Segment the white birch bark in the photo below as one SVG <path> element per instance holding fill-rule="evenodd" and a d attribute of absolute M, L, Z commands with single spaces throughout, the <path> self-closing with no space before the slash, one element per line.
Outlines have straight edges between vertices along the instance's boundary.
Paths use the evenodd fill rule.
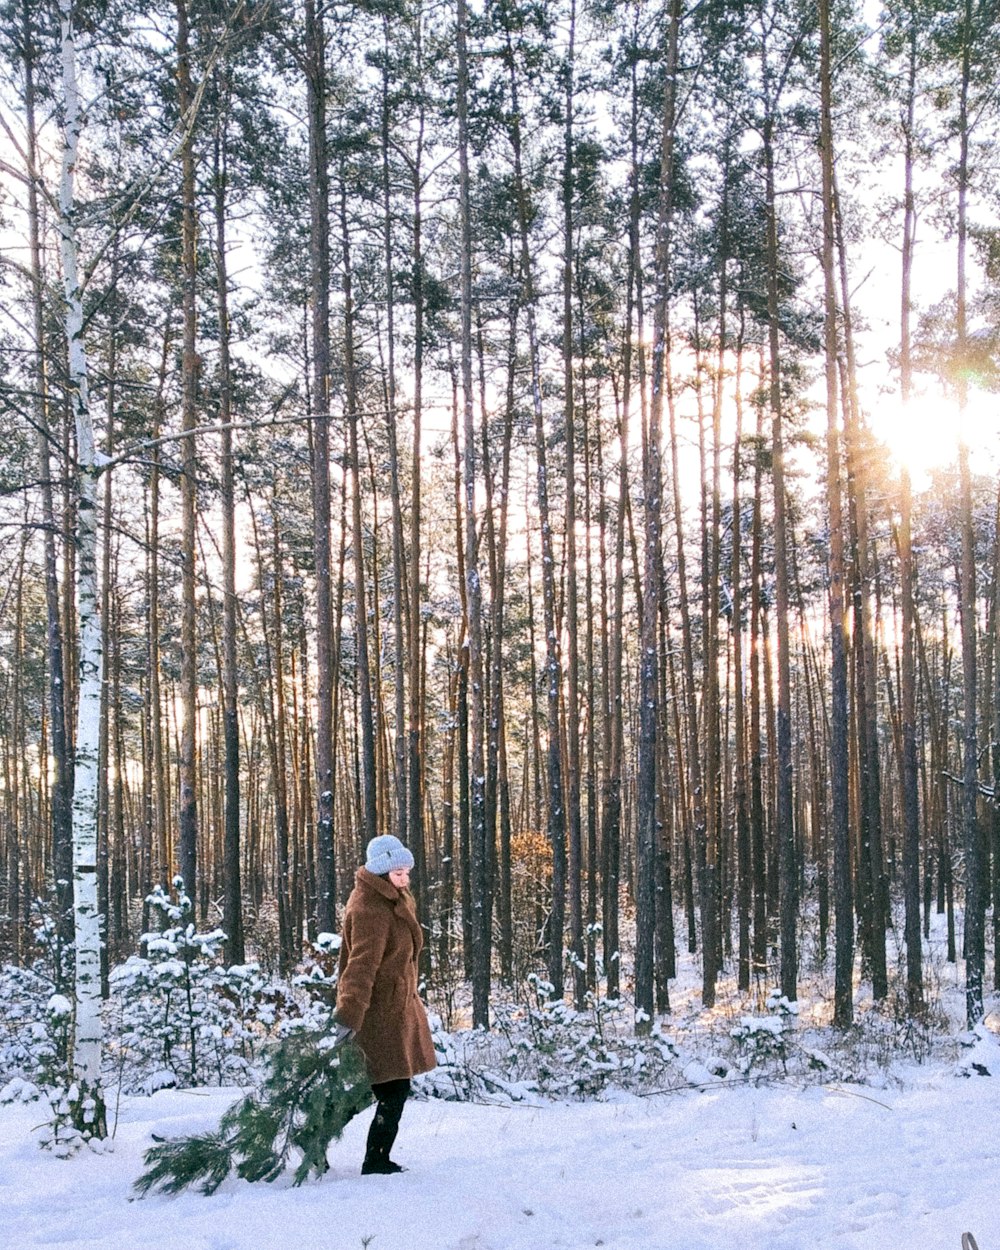
<path fill-rule="evenodd" d="M 83 333 L 83 305 L 78 273 L 78 249 L 75 216 L 75 171 L 81 124 L 71 0 L 60 0 L 63 107 L 63 147 L 59 200 L 59 227 L 68 351 L 69 396 L 77 434 L 77 616 L 79 635 L 79 670 L 74 792 L 72 810 L 75 950 L 75 1010 L 73 1073 L 79 1096 L 70 1100 L 78 1107 L 78 1128 L 95 1137 L 104 1137 L 104 1110 L 100 1084 L 102 1045 L 100 963 L 101 939 L 97 889 L 97 798 L 100 695 L 103 667 L 97 576 L 97 465 L 93 427 L 88 405 L 88 368 Z"/>

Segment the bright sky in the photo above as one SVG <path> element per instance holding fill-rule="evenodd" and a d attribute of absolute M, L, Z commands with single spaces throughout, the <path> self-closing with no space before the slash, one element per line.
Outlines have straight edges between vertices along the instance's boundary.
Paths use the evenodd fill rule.
<path fill-rule="evenodd" d="M 972 471 L 980 473 L 995 472 L 1000 461 L 1000 397 L 980 391 L 972 391 L 964 413 L 960 412 L 955 400 L 936 387 L 915 396 L 905 408 L 895 396 L 887 396 L 872 414 L 872 426 L 889 446 L 892 455 L 899 465 L 908 467 L 915 488 L 920 489 L 932 468 L 954 461 L 961 440 L 969 447 Z"/>

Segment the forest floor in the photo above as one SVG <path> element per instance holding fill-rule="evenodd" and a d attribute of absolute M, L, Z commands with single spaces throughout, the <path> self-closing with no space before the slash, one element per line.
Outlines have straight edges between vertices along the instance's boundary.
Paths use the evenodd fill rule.
<path fill-rule="evenodd" d="M 209 1129 L 232 1097 L 232 1091 L 160 1091 L 152 1097 L 124 1099 L 112 1155 L 81 1154 L 62 1162 L 39 1150 L 32 1130 L 38 1107 L 4 1107 L 0 1113 L 0 1229 L 3 1246 L 104 1250 L 157 1250 L 173 1244 L 193 1250 L 580 1250 L 811 1250 L 814 1246 L 861 1250 L 960 1250 L 962 1231 L 973 1230 L 981 1250 L 1000 1248 L 1000 1135 L 997 1131 L 997 1081 L 923 1067 L 906 1088 L 747 1086 L 579 1104 L 487 1106 L 416 1100 L 406 1110 L 396 1155 L 409 1171 L 394 1177 L 359 1176 L 367 1116 L 354 1121 L 330 1152 L 331 1170 L 323 1179 L 294 1189 L 287 1175 L 271 1185 L 228 1180 L 212 1198 L 194 1194 L 133 1200 L 131 1190 L 152 1132 L 171 1134 Z"/>
<path fill-rule="evenodd" d="M 355 1119 L 329 1151 L 330 1172 L 295 1189 L 288 1173 L 272 1184 L 227 1180 L 215 1195 L 135 1198 L 132 1189 L 153 1136 L 182 1135 L 214 1128 L 237 1089 L 160 1090 L 151 1096 L 110 1094 L 114 1128 L 113 1153 L 58 1159 L 38 1148 L 39 1103 L 0 1105 L 0 1246 L 5 1250 L 159 1250 L 172 1244 L 193 1250 L 625 1250 L 960 1250 L 963 1231 L 973 1231 L 981 1250 L 1000 1250 L 1000 1131 L 1000 1018 L 995 997 L 977 1036 L 962 1036 L 962 967 L 932 962 L 937 1041 L 918 1057 L 904 1024 L 873 1033 L 860 1027 L 847 1080 L 843 1053 L 836 1054 L 837 1075 L 815 1081 L 790 1068 L 714 1080 L 706 1065 L 741 1004 L 727 985 L 714 1014 L 697 1011 L 697 969 L 686 958 L 673 997 L 674 1013 L 659 1023 L 691 1057 L 687 1086 L 643 1095 L 609 1088 L 590 1101 L 559 1101 L 538 1096 L 492 1105 L 417 1097 L 407 1106 L 394 1156 L 409 1170 L 398 1176 L 359 1175 L 369 1112 Z M 834 1043 L 815 1023 L 827 1004 L 829 987 L 816 978 L 802 995 L 796 1032 L 812 1045 Z M 934 933 L 928 953 L 935 960 L 940 934 Z"/>

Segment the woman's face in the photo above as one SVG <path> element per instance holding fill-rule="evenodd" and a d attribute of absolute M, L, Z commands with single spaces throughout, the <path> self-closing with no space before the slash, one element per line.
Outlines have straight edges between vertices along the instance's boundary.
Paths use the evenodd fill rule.
<path fill-rule="evenodd" d="M 410 878 L 410 868 L 392 869 L 388 874 L 389 881 L 398 889 L 403 889 L 408 887 Z"/>

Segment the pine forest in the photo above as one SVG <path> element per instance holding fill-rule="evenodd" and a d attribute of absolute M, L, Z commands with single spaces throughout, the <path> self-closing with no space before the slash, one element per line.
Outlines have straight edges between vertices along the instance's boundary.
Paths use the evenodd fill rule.
<path fill-rule="evenodd" d="M 236 1002 L 236 969 L 278 1013 L 297 985 L 330 981 L 344 904 L 371 838 L 394 833 L 412 851 L 424 998 L 446 1030 L 508 1028 L 513 1004 L 558 1004 L 571 1014 L 613 1003 L 636 1046 L 678 1007 L 709 1020 L 727 1002 L 809 1015 L 835 1035 L 874 1015 L 910 1039 L 937 1027 L 942 967 L 963 994 L 961 1029 L 978 1026 L 1000 992 L 1000 112 L 996 66 L 1000 8 L 983 0 L 145 0 L 1 0 L 0 41 L 0 950 L 7 995 L 42 977 L 52 1052 L 74 1076 L 63 1119 L 103 1135 L 102 1070 L 141 1033 L 134 1004 L 161 979 L 203 961 Z M 210 1044 L 191 1024 L 148 1065 L 193 1082 Z M 927 964 L 931 928 L 946 936 L 944 963 Z"/>

